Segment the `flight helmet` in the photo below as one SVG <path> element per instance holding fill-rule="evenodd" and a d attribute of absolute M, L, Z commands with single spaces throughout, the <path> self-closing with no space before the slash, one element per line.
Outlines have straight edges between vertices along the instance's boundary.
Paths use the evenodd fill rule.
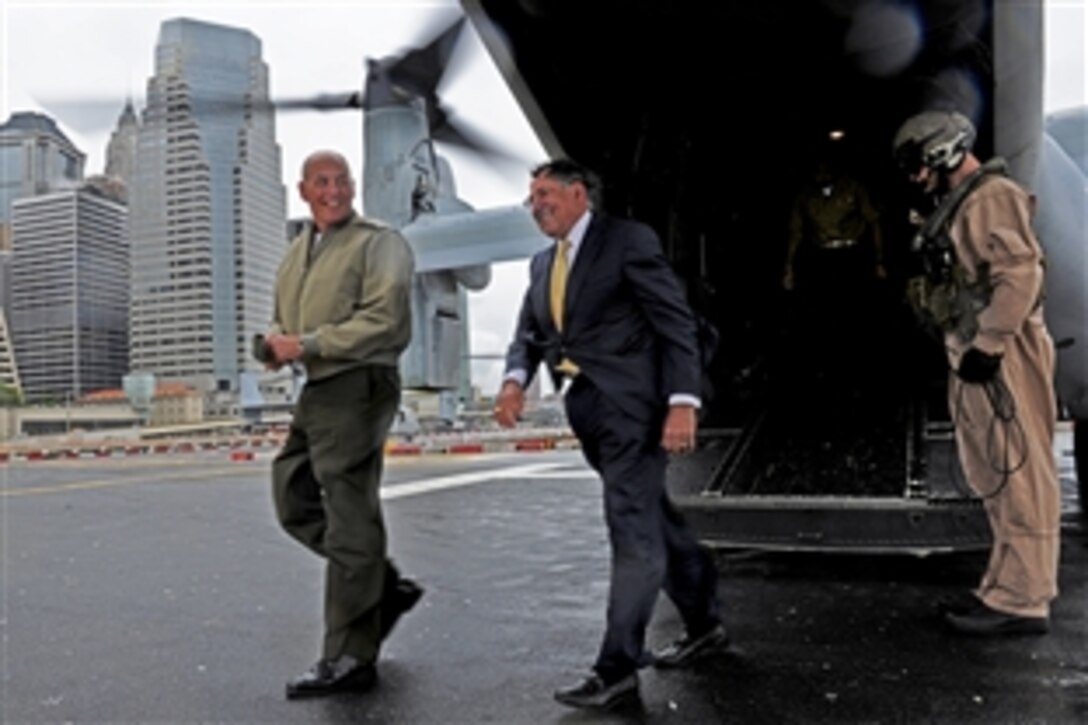
<path fill-rule="evenodd" d="M 896 162 L 904 172 L 913 175 L 918 173 L 922 167 L 946 174 L 955 171 L 961 164 L 972 147 L 977 135 L 974 126 L 967 117 L 957 112 L 941 111 L 925 111 L 912 116 L 903 123 L 896 134 L 893 144 L 893 152 Z"/>

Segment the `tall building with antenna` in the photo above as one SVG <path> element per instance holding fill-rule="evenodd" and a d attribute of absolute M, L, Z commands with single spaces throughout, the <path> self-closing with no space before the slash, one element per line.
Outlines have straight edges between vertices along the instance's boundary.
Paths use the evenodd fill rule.
<path fill-rule="evenodd" d="M 125 105 L 116 126 L 110 137 L 106 151 L 106 159 L 104 174 L 107 178 L 118 179 L 124 183 L 126 188 L 130 185 L 134 169 L 136 152 L 139 135 L 139 121 L 130 99 Z"/>
<path fill-rule="evenodd" d="M 241 372 L 259 368 L 249 357 L 251 334 L 264 330 L 270 320 L 275 271 L 284 252 L 285 192 L 281 179 L 281 159 L 268 106 L 268 68 L 261 56 L 261 41 L 249 31 L 187 19 L 175 19 L 162 23 L 155 52 L 155 72 L 147 83 L 147 103 L 137 137 L 135 163 L 129 187 L 131 258 L 131 367 L 134 372 L 151 372 L 161 379 L 187 383 L 205 391 L 238 391 Z"/>

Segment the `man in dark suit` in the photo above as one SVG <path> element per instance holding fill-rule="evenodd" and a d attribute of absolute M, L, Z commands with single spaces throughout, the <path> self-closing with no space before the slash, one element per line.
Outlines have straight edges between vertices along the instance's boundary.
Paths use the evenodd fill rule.
<path fill-rule="evenodd" d="M 664 485 L 667 454 L 689 452 L 695 444 L 700 373 L 695 321 L 655 234 L 646 224 L 609 217 L 592 209 L 597 180 L 582 166 L 564 158 L 533 169 L 529 201 L 537 226 L 557 243 L 531 259 L 531 278 L 507 357 L 507 370 L 494 412 L 500 425 L 514 427 L 524 407 L 524 390 L 541 362 L 546 362 L 558 389 L 564 386 L 567 417 L 582 446 L 584 457 L 602 478 L 612 561 L 606 630 L 592 674 L 582 682 L 554 693 L 559 702 L 577 707 L 604 707 L 638 692 L 637 668 L 655 659 L 644 651 L 645 631 L 659 592 L 664 588 L 685 621 L 686 635 L 655 657 L 657 666 L 682 666 L 699 654 L 725 645 L 727 637 L 718 615 L 716 572 L 711 556 L 699 545 L 668 500 Z"/>

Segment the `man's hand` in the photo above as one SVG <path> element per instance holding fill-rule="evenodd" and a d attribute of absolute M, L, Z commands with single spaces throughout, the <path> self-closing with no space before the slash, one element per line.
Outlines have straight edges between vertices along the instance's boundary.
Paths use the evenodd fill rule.
<path fill-rule="evenodd" d="M 255 334 L 252 339 L 252 354 L 255 359 L 263 364 L 266 370 L 276 371 L 282 367 L 282 363 L 276 361 L 273 351 L 266 341 L 266 336 L 262 334 Z"/>
<path fill-rule="evenodd" d="M 694 450 L 697 426 L 696 409 L 693 405 L 680 404 L 670 406 L 665 422 L 662 439 L 662 446 L 670 453 L 684 453 Z"/>
<path fill-rule="evenodd" d="M 517 423 L 523 411 L 524 405 L 524 392 L 520 384 L 512 380 L 504 382 L 497 398 L 495 407 L 493 411 L 496 420 L 503 428 L 513 428 Z"/>
<path fill-rule="evenodd" d="M 274 334 L 266 337 L 265 342 L 272 354 L 272 360 L 265 364 L 269 369 L 277 369 L 283 365 L 301 358 L 303 351 L 303 347 L 299 337 L 279 334 Z"/>

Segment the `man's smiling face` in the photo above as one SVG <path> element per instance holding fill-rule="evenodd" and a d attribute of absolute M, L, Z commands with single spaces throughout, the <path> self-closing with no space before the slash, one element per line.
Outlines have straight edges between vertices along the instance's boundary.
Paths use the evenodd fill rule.
<path fill-rule="evenodd" d="M 350 172 L 345 163 L 332 156 L 319 156 L 308 163 L 303 180 L 299 183 L 299 192 L 303 200 L 309 204 L 314 225 L 320 232 L 345 220 L 353 213 L 354 185 Z"/>
<path fill-rule="evenodd" d="M 546 235 L 554 239 L 564 238 L 588 207 L 588 199 L 585 185 L 580 182 L 565 183 L 543 174 L 532 180 L 528 199 L 533 217 L 541 231 Z"/>

